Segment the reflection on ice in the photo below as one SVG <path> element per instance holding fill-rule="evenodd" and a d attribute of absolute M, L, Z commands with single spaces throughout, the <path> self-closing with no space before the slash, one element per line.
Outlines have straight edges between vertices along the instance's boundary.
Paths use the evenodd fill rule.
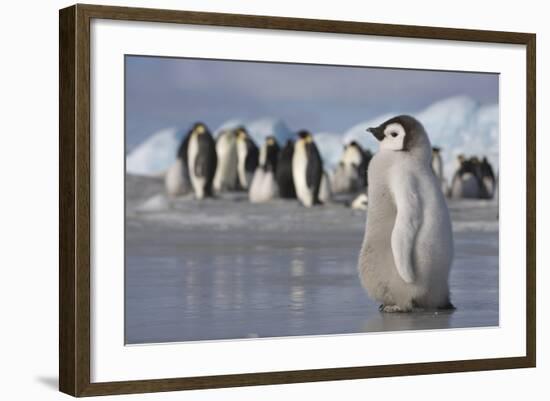
<path fill-rule="evenodd" d="M 252 206 L 245 202 L 220 199 L 206 202 L 199 206 L 191 200 L 176 203 L 170 211 L 152 214 L 137 214 L 128 210 L 126 240 L 126 343 L 137 343 L 270 337 L 487 326 L 498 326 L 498 225 L 495 205 L 487 202 L 450 203 L 455 231 L 455 259 L 451 275 L 452 301 L 458 309 L 452 313 L 419 312 L 410 314 L 380 314 L 377 305 L 367 297 L 358 280 L 356 265 L 364 227 L 364 216 L 337 204 L 306 210 L 293 202 L 278 202 Z"/>

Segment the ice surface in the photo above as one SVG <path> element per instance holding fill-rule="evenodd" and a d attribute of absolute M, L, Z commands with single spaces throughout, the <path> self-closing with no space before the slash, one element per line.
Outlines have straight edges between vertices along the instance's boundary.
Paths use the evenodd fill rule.
<path fill-rule="evenodd" d="M 263 204 L 250 204 L 244 192 L 225 193 L 221 198 L 196 201 L 192 195 L 178 198 L 164 208 L 155 191 L 162 188 L 162 180 L 128 175 L 126 183 L 126 343 L 138 343 L 354 333 L 364 332 L 496 326 L 499 322 L 498 259 L 498 226 L 496 201 L 461 200 L 449 202 L 454 229 L 455 257 L 450 280 L 453 302 L 458 309 L 453 312 L 420 312 L 409 314 L 382 314 L 360 286 L 356 268 L 357 259 L 363 236 L 366 213 L 345 207 L 343 203 L 334 202 L 321 207 L 306 209 L 296 201 L 279 199 Z M 154 203 L 154 211 L 144 211 L 141 206 Z"/>

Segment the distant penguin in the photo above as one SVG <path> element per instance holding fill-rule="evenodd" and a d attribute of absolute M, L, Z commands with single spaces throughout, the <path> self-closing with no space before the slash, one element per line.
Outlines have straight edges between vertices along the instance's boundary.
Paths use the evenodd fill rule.
<path fill-rule="evenodd" d="M 220 133 L 216 141 L 216 152 L 218 160 L 217 167 L 214 179 L 214 190 L 217 192 L 221 192 L 227 190 L 234 190 L 238 181 L 238 173 L 237 169 L 238 161 L 236 134 L 231 130 L 225 130 Z"/>
<path fill-rule="evenodd" d="M 187 148 L 187 164 L 191 183 L 197 198 L 202 199 L 213 195 L 212 190 L 213 181 L 217 165 L 216 144 L 211 134 L 206 126 L 201 123 L 196 123 L 188 134 L 189 138 Z"/>
<path fill-rule="evenodd" d="M 253 175 L 258 165 L 259 153 L 258 148 L 244 127 L 240 127 L 235 130 L 237 141 L 237 169 L 240 188 L 246 190 L 249 188 Z"/>
<path fill-rule="evenodd" d="M 371 161 L 368 174 L 369 184 L 366 229 L 358 265 L 360 278 L 370 297 L 381 303 L 380 311 L 389 312 L 408 312 L 416 308 L 434 309 L 453 308 L 451 302 L 448 281 L 453 255 L 453 241 L 451 223 L 447 206 L 437 178 L 431 167 L 431 147 L 429 139 L 421 123 L 409 116 L 397 116 L 377 127 L 368 129 L 380 143 L 380 148 Z"/>
<path fill-rule="evenodd" d="M 352 192 L 364 189 L 366 186 L 366 172 L 367 160 L 364 152 L 360 145 L 357 142 L 353 141 L 345 147 L 345 149 L 342 160 L 346 166 L 349 166 L 350 170 L 350 191 Z"/>
<path fill-rule="evenodd" d="M 348 192 L 349 188 L 349 181 L 347 173 L 345 164 L 340 160 L 334 169 L 331 178 L 331 186 L 335 194 L 336 193 L 344 193 Z"/>
<path fill-rule="evenodd" d="M 306 131 L 300 131 L 298 135 L 300 139 L 296 142 L 292 162 L 293 179 L 295 186 L 297 197 L 306 208 L 321 203 L 319 199 L 319 191 L 323 174 L 323 163 L 319 152 L 310 133 Z"/>
<path fill-rule="evenodd" d="M 177 158 L 176 160 L 169 168 L 166 172 L 165 179 L 165 185 L 166 193 L 169 198 L 174 198 L 178 196 L 186 193 L 189 188 L 189 182 L 187 174 L 187 168 L 185 168 L 181 159 Z"/>
<path fill-rule="evenodd" d="M 275 172 L 277 168 L 278 155 L 280 150 L 279 146 L 275 138 L 269 135 L 260 150 L 259 161 L 259 165 L 254 174 L 249 191 L 249 200 L 253 203 L 257 203 L 266 202 L 278 196 L 277 184 L 275 180 Z"/>
<path fill-rule="evenodd" d="M 189 139 L 189 135 L 185 135 L 181 142 L 176 154 L 176 160 L 168 169 L 165 176 L 165 186 L 166 192 L 169 198 L 173 198 L 179 195 L 186 194 L 191 188 L 187 162 L 187 152 Z"/>
<path fill-rule="evenodd" d="M 355 210 L 367 210 L 368 200 L 367 194 L 363 193 L 361 193 L 351 202 L 350 207 Z"/>
<path fill-rule="evenodd" d="M 343 152 L 333 177 L 332 185 L 335 192 L 344 193 L 355 192 L 360 191 L 365 189 L 367 180 L 366 173 L 368 161 L 367 156 L 361 147 L 357 142 L 353 141 L 351 143 L 344 145 Z"/>
<path fill-rule="evenodd" d="M 431 163 L 433 171 L 437 178 L 441 180 L 443 177 L 443 165 L 441 157 L 441 149 L 438 147 L 432 147 L 432 156 Z"/>
<path fill-rule="evenodd" d="M 485 192 L 486 199 L 490 199 L 494 198 L 496 190 L 496 181 L 493 169 L 491 165 L 488 161 L 486 157 L 483 157 L 480 166 L 480 170 L 481 180 L 484 186 Z"/>
<path fill-rule="evenodd" d="M 296 197 L 296 193 L 292 173 L 292 161 L 294 150 L 294 141 L 289 139 L 281 150 L 279 154 L 277 165 L 276 176 L 280 198 L 295 199 Z"/>
<path fill-rule="evenodd" d="M 467 159 L 462 155 L 458 155 L 458 168 L 454 175 L 451 183 L 450 194 L 451 198 L 458 199 L 464 198 L 465 199 L 478 199 L 482 197 L 485 192 L 483 183 L 480 174 L 480 168 L 479 163 L 476 158 Z"/>

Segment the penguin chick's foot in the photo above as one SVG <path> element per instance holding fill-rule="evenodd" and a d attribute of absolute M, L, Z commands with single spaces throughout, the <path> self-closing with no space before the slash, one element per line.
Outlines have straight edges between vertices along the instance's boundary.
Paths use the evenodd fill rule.
<path fill-rule="evenodd" d="M 385 305 L 381 304 L 379 308 L 380 311 L 386 313 L 400 313 L 411 312 L 413 308 L 401 308 L 400 306 L 396 305 Z"/>

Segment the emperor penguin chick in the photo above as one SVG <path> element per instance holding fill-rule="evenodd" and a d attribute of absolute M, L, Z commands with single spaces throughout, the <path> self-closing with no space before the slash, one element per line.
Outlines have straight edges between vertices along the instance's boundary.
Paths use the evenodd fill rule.
<path fill-rule="evenodd" d="M 422 124 L 412 117 L 403 115 L 388 120 L 378 127 L 368 129 L 379 142 L 380 148 L 370 162 L 368 172 L 368 199 L 366 228 L 358 265 L 360 279 L 370 297 L 381 303 L 381 310 L 385 312 L 409 312 L 415 308 L 428 309 L 452 309 L 448 281 L 453 255 L 453 242 L 451 221 L 440 183 L 431 166 L 432 152 L 431 144 Z"/>

